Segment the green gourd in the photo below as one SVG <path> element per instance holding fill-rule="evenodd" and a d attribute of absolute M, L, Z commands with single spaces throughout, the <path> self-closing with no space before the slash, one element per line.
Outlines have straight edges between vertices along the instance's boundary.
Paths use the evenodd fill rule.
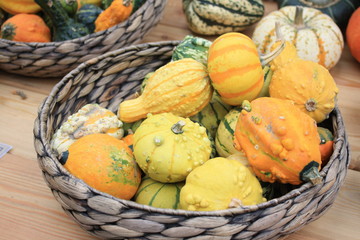
<path fill-rule="evenodd" d="M 99 7 L 93 4 L 86 4 L 82 6 L 81 7 L 77 12 L 75 16 L 76 21 L 77 21 L 85 25 L 88 29 L 90 33 L 93 33 L 95 29 L 95 23 L 94 23 L 96 19 L 103 10 Z"/>
<path fill-rule="evenodd" d="M 173 52 L 172 57 L 172 61 L 181 60 L 179 59 L 187 58 L 191 58 L 206 65 L 207 65 L 207 61 L 208 51 L 210 46 L 212 42 L 206 39 L 189 35 L 187 35 L 178 46 L 176 46 Z"/>
<path fill-rule="evenodd" d="M 178 209 L 180 196 L 180 191 L 184 184 L 184 182 L 172 183 L 164 183 L 154 180 L 147 176 L 143 177 L 140 185 L 134 197 L 134 201 L 138 203 L 154 207 L 161 208 Z"/>
<path fill-rule="evenodd" d="M 76 21 L 67 14 L 66 10 L 62 7 L 60 2 L 56 1 L 48 0 L 34 0 L 50 18 L 52 22 L 53 31 L 52 41 L 64 41 L 73 39 L 81 37 L 89 34 L 89 32 L 85 25 Z"/>

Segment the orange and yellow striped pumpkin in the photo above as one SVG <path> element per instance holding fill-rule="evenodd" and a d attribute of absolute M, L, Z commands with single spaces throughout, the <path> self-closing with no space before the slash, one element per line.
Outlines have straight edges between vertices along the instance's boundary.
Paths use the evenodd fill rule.
<path fill-rule="evenodd" d="M 255 99 L 261 90 L 263 85 L 264 79 L 261 63 L 255 44 L 249 37 L 241 33 L 231 32 L 219 36 L 210 46 L 208 58 L 208 72 L 213 86 L 221 96 L 221 98 L 225 103 L 236 106 L 241 104 L 243 100 L 251 100 Z"/>
<path fill-rule="evenodd" d="M 148 80 L 142 94 L 138 98 L 124 101 L 119 105 L 118 114 L 119 118 L 124 122 L 133 122 L 145 118 L 148 113 L 157 114 L 167 112 L 183 117 L 188 117 L 194 115 L 200 111 L 208 104 L 212 97 L 213 90 L 205 66 L 196 60 L 189 58 L 185 58 L 180 60 L 171 62 L 161 67 L 155 71 Z"/>
<path fill-rule="evenodd" d="M 303 59 L 313 61 L 318 63 L 329 69 L 336 65 L 340 58 L 343 49 L 344 43 L 343 37 L 341 31 L 334 21 L 329 16 L 314 8 L 290 6 L 287 6 L 272 12 L 260 20 L 256 26 L 253 33 L 252 38 L 259 52 L 263 54 L 269 53 L 273 44 L 277 41 L 275 26 L 276 21 L 281 25 L 280 30 L 284 38 L 284 40 L 292 42 L 296 47 L 298 56 Z"/>

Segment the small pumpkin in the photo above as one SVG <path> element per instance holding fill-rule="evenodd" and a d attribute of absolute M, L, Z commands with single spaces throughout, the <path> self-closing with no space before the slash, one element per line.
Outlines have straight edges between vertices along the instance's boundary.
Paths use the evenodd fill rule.
<path fill-rule="evenodd" d="M 291 42 L 286 42 L 285 50 L 278 55 L 271 63 L 271 67 L 274 71 L 272 77 L 269 87 L 269 93 L 271 97 L 285 99 L 294 101 L 295 105 L 303 112 L 309 115 L 319 123 L 325 120 L 329 115 L 335 106 L 339 89 L 336 85 L 335 81 L 327 69 L 321 65 L 315 62 L 301 59 L 296 56 L 296 50 L 294 46 Z"/>
<path fill-rule="evenodd" d="M 185 182 L 169 183 L 164 183 L 154 180 L 147 176 L 142 178 L 142 181 L 134 197 L 134 201 L 138 203 L 154 207 L 161 208 L 178 209 L 180 201 L 180 192 Z"/>
<path fill-rule="evenodd" d="M 65 162 L 64 166 L 70 173 L 86 182 L 90 186 L 98 190 L 109 194 L 115 197 L 128 200 L 134 196 L 141 182 L 141 172 L 134 159 L 132 152 L 125 142 L 109 135 L 105 134 L 91 134 L 81 138 L 70 146 L 68 152 L 68 156 Z"/>
<path fill-rule="evenodd" d="M 269 53 L 273 44 L 278 40 L 276 33 L 276 24 L 278 21 L 280 29 L 285 41 L 290 41 L 296 48 L 298 56 L 303 59 L 313 61 L 318 63 L 329 69 L 335 66 L 339 60 L 343 51 L 344 43 L 343 37 L 340 29 L 329 16 L 313 8 L 291 6 L 287 6 L 270 13 L 259 21 L 253 32 L 252 38 L 259 52 L 263 54 Z"/>
<path fill-rule="evenodd" d="M 145 174 L 155 180 L 166 183 L 179 182 L 184 181 L 187 175 L 194 169 L 209 160 L 211 152 L 211 144 L 206 132 L 205 128 L 187 118 L 178 117 L 171 113 L 160 113 L 162 114 L 149 115 L 141 124 L 134 134 L 134 153 L 136 161 Z"/>
<path fill-rule="evenodd" d="M 259 21 L 264 14 L 264 6 L 262 0 L 244 0 L 240 1 L 226 0 L 219 1 L 213 0 L 183 0 L 183 9 L 190 29 L 194 32 L 199 34 L 208 35 L 223 34 L 229 32 L 239 32 L 247 28 L 256 22 Z"/>
<path fill-rule="evenodd" d="M 219 124 L 216 134 L 215 141 L 215 146 L 218 154 L 222 157 L 227 157 L 240 152 L 235 148 L 234 143 L 234 134 L 236 126 L 241 109 L 239 108 L 233 108 L 226 114 Z"/>
<path fill-rule="evenodd" d="M 15 15 L 21 13 L 26 13 L 31 14 L 39 12 L 41 9 L 41 7 L 37 4 L 36 4 L 34 0 L 10 0 L 12 1 L 6 0 L 1 0 L 0 3 L 0 8 L 13 15 Z"/>
<path fill-rule="evenodd" d="M 319 147 L 320 140 L 316 123 L 312 118 L 298 109 L 292 102 L 287 100 L 269 97 L 256 98 L 251 103 L 245 100 L 242 106 L 243 110 L 241 112 L 236 126 L 235 135 L 236 146 L 237 150 L 244 151 L 251 166 L 253 171 L 260 180 L 266 182 L 273 182 L 277 181 L 297 185 L 303 182 L 311 182 L 314 184 L 320 183 L 322 178 L 319 173 L 321 162 L 321 157 Z"/>
<path fill-rule="evenodd" d="M 180 192 L 180 208 L 183 209 L 193 211 L 208 211 L 221 210 L 236 207 L 259 204 L 267 200 L 262 195 L 262 188 L 256 177 L 250 172 L 250 170 L 238 161 L 219 157 L 211 159 L 199 167 L 190 172 L 183 187 Z"/>
<path fill-rule="evenodd" d="M 41 17 L 35 14 L 20 13 L 13 16 L 9 18 L 5 21 L 1 27 L 1 38 L 14 41 L 25 42 L 51 42 L 51 33 L 49 28 Z"/>
<path fill-rule="evenodd" d="M 319 127 L 317 128 L 320 138 L 320 150 L 322 162 L 321 166 L 324 167 L 328 162 L 333 152 L 334 137 L 332 133 L 329 129 L 323 127 Z"/>
<path fill-rule="evenodd" d="M 317 9 L 331 17 L 334 21 L 341 29 L 345 30 L 351 15 L 360 5 L 360 1 L 356 0 L 348 0 L 344 1 L 340 0 L 277 0 L 278 6 L 280 8 L 287 6 L 303 6 Z"/>
<path fill-rule="evenodd" d="M 182 117 L 188 117 L 194 115 L 200 111 L 208 104 L 212 97 L 213 91 L 205 66 L 194 59 L 189 58 L 185 58 L 177 61 L 170 62 L 155 71 L 146 82 L 146 85 L 141 95 L 137 98 L 124 101 L 119 105 L 118 114 L 119 118 L 124 122 L 133 122 L 145 118 L 148 113 L 156 114 L 165 112 L 169 112 Z"/>
<path fill-rule="evenodd" d="M 188 58 L 192 58 L 196 60 L 205 65 L 207 64 L 208 51 L 210 46 L 212 42 L 206 39 L 189 35 L 187 35 L 175 48 L 172 55 L 172 61 L 181 60 L 179 59 Z"/>
<path fill-rule="evenodd" d="M 128 19 L 131 14 L 133 7 L 132 1 L 130 0 L 114 0 L 109 7 L 104 10 L 97 18 L 95 21 L 95 32 L 97 32 L 105 30 L 118 24 Z"/>
<path fill-rule="evenodd" d="M 360 62 L 360 43 L 359 45 L 360 39 L 360 23 L 359 25 L 360 19 L 360 6 L 351 16 L 349 20 L 349 22 L 346 29 L 346 39 L 351 53 L 354 58 L 359 62 Z"/>
<path fill-rule="evenodd" d="M 114 113 L 107 109 L 102 107 L 97 104 L 87 104 L 79 109 L 77 112 L 69 116 L 67 120 L 60 127 L 55 133 L 52 138 L 50 143 L 51 147 L 56 153 L 60 154 L 68 149 L 70 145 L 80 138 L 87 135 L 95 133 L 105 133 L 114 137 L 121 139 L 124 135 L 123 124 L 117 117 Z"/>

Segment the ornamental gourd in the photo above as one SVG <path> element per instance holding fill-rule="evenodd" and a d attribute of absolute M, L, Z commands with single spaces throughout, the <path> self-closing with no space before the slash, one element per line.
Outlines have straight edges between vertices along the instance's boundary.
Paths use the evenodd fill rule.
<path fill-rule="evenodd" d="M 254 43 L 249 37 L 244 34 L 235 32 L 220 35 L 210 46 L 208 58 L 208 71 L 213 86 L 221 97 L 222 101 L 230 105 L 236 106 L 241 104 L 244 99 L 251 101 L 256 98 L 262 89 L 264 82 L 264 74 L 262 69 L 262 65 L 282 49 L 283 45 L 274 51 L 265 56 L 260 57 Z"/>
<path fill-rule="evenodd" d="M 324 167 L 328 162 L 333 152 L 334 137 L 332 133 L 329 129 L 323 127 L 319 127 L 317 128 L 320 138 L 320 150 L 322 162 L 322 165 L 320 166 Z"/>
<path fill-rule="evenodd" d="M 211 144 L 206 132 L 205 128 L 187 118 L 178 117 L 171 113 L 162 113 L 160 114 L 150 115 L 143 121 L 134 134 L 134 154 L 138 164 L 145 174 L 155 180 L 166 183 L 184 181 L 187 175 L 194 169 L 209 160 L 211 152 Z"/>
<path fill-rule="evenodd" d="M 145 88 L 140 96 L 134 99 L 124 101 L 119 105 L 118 114 L 119 118 L 124 122 L 134 122 L 143 118 L 149 113 L 156 114 L 166 112 L 170 112 L 178 116 L 187 117 L 194 115 L 200 111 L 208 104 L 212 97 L 213 90 L 205 66 L 193 59 L 189 58 L 185 58 L 180 60 L 171 62 L 159 68 L 147 79 Z"/>
<path fill-rule="evenodd" d="M 261 19 L 264 14 L 264 6 L 261 0 L 244 0 L 240 1 L 226 0 L 219 1 L 213 0 L 183 0 L 183 9 L 190 29 L 197 34 L 210 35 L 221 34 L 229 32 L 237 32 L 242 31 Z"/>
<path fill-rule="evenodd" d="M 105 30 L 118 24 L 128 19 L 131 14 L 133 7 L 132 1 L 130 0 L 114 0 L 108 8 L 107 8 L 100 14 L 99 15 L 95 21 L 95 32 L 97 32 Z"/>
<path fill-rule="evenodd" d="M 14 41 L 25 42 L 51 42 L 51 33 L 49 28 L 41 17 L 35 14 L 20 13 L 13 16 L 6 20 L 1 27 L 1 38 Z"/>
<path fill-rule="evenodd" d="M 59 154 L 68 150 L 69 146 L 82 137 L 90 134 L 97 133 L 104 133 L 112 136 L 116 138 L 121 139 L 124 135 L 123 124 L 117 117 L 114 113 L 107 109 L 102 107 L 97 104 L 87 104 L 81 108 L 75 113 L 69 116 L 67 120 L 60 127 L 55 133 L 52 138 L 50 143 L 52 150 Z"/>
<path fill-rule="evenodd" d="M 270 97 L 292 100 L 299 109 L 313 118 L 319 123 L 326 119 L 334 108 L 336 103 L 337 95 L 339 90 L 336 85 L 335 81 L 327 69 L 318 63 L 297 57 L 295 47 L 290 42 L 286 42 L 285 48 L 271 63 L 271 67 L 274 71 L 272 77 L 269 88 Z"/>
<path fill-rule="evenodd" d="M 161 208 L 178 209 L 180 201 L 180 192 L 185 182 L 169 183 L 164 183 L 154 180 L 147 176 L 142 178 L 142 181 L 134 197 L 134 201 L 138 203 L 154 207 Z"/>
<path fill-rule="evenodd" d="M 273 182 L 278 181 L 282 183 L 289 183 L 295 185 L 310 181 L 314 184 L 320 183 L 322 178 L 319 174 L 321 162 L 321 157 L 319 148 L 320 140 L 316 123 L 312 118 L 298 109 L 291 101 L 269 97 L 262 97 L 254 100 L 250 103 L 244 100 L 243 107 L 236 126 L 235 136 L 236 146 L 238 150 L 244 151 L 253 170 L 256 175 L 261 181 L 268 182 Z"/>
<path fill-rule="evenodd" d="M 338 26 L 343 30 L 345 30 L 351 15 L 360 5 L 360 1 L 356 0 L 345 0 L 347 1 L 339 0 L 277 0 L 278 6 L 280 8 L 287 6 L 303 6 L 317 9 L 331 17 Z"/>
<path fill-rule="evenodd" d="M 208 211 L 221 210 L 236 207 L 259 204 L 267 200 L 262 195 L 262 189 L 260 184 L 256 177 L 250 172 L 250 170 L 238 161 L 219 157 L 211 159 L 199 167 L 193 170 L 188 176 L 185 184 L 181 190 L 180 195 L 180 208 L 183 209 L 193 211 Z"/>
<path fill-rule="evenodd" d="M 109 135 L 105 134 L 91 134 L 81 138 L 69 147 L 67 159 L 64 159 L 64 167 L 71 173 L 85 182 L 90 186 L 98 190 L 109 194 L 115 197 L 128 200 L 134 196 L 141 182 L 141 172 L 136 163 L 132 152 L 125 142 Z"/>
<path fill-rule="evenodd" d="M 359 45 L 360 39 L 360 23 L 359 25 L 360 19 L 360 7 L 352 14 L 346 29 L 346 40 L 349 47 L 351 53 L 354 58 L 360 63 L 360 43 Z"/>
<path fill-rule="evenodd" d="M 10 0 L 12 1 L 6 0 L 1 0 L 0 3 L 0 8 L 13 15 L 15 15 L 21 13 L 28 13 L 30 14 L 39 12 L 41 9 L 41 7 L 33 0 Z"/>
<path fill-rule="evenodd" d="M 276 24 L 278 21 L 280 29 L 285 41 L 291 41 L 295 46 L 299 57 L 306 60 L 310 60 L 318 63 L 329 69 L 335 66 L 340 59 L 344 45 L 343 37 L 340 29 L 328 15 L 322 13 L 317 9 L 305 7 L 287 6 L 270 13 L 259 21 L 254 30 L 252 38 L 259 52 L 263 54 L 269 53 L 273 44 L 278 40 L 276 34 Z"/>

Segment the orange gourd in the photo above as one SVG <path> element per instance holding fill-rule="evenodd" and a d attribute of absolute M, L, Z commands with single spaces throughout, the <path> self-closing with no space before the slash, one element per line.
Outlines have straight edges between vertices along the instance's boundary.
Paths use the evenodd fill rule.
<path fill-rule="evenodd" d="M 324 167 L 328 162 L 333 152 L 334 137 L 332 133 L 329 129 L 322 127 L 318 127 L 318 131 L 320 138 L 320 147 L 319 145 L 321 156 L 322 162 L 321 167 Z"/>
<path fill-rule="evenodd" d="M 350 18 L 346 29 L 346 39 L 351 53 L 354 58 L 359 62 L 360 62 L 360 24 L 360 8 L 357 8 L 353 13 Z"/>
<path fill-rule="evenodd" d="M 0 8 L 13 15 L 15 15 L 21 13 L 36 13 L 40 11 L 41 9 L 41 7 L 33 0 L 10 0 L 12 1 L 6 0 L 1 0 L 0 3 Z"/>
<path fill-rule="evenodd" d="M 51 42 L 51 33 L 49 28 L 41 17 L 35 14 L 31 14 L 21 13 L 22 14 L 17 14 L 10 18 L 5 21 L 1 27 L 1 38 L 10 40 L 14 41 L 25 42 Z"/>
<path fill-rule="evenodd" d="M 105 30 L 118 24 L 126 20 L 131 14 L 133 7 L 132 1 L 128 0 L 114 0 L 109 7 L 102 12 L 95 21 L 95 32 L 97 32 Z"/>
<path fill-rule="evenodd" d="M 90 186 L 98 190 L 119 198 L 128 200 L 132 198 L 135 194 L 141 181 L 141 173 L 136 163 L 132 152 L 125 142 L 109 135 L 105 134 L 91 134 L 83 137 L 76 141 L 69 147 L 68 154 L 64 167 L 71 173 L 85 182 Z"/>
<path fill-rule="evenodd" d="M 253 171 L 259 179 L 265 182 L 271 182 L 278 181 L 282 183 L 288 183 L 296 185 L 305 182 L 310 181 L 315 184 L 321 182 L 321 177 L 318 172 L 321 164 L 321 157 L 319 147 L 320 139 L 317 130 L 316 122 L 306 114 L 300 111 L 291 101 L 268 97 L 254 99 L 251 103 L 245 100 L 242 106 L 243 108 L 239 116 L 235 131 L 235 147 L 239 150 L 244 151 Z"/>

